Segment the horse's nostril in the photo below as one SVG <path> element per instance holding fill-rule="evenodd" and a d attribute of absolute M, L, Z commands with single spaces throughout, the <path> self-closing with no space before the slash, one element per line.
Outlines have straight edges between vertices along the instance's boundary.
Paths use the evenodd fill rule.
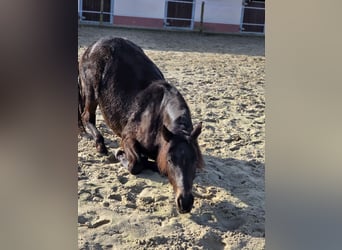
<path fill-rule="evenodd" d="M 189 213 L 191 210 L 194 202 L 194 198 L 192 194 L 191 194 L 183 196 L 181 194 L 176 200 L 178 209 L 180 213 Z"/>

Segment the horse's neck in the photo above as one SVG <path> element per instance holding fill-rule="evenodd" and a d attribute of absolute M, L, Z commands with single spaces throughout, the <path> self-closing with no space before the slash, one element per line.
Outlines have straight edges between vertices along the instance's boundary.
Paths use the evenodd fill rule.
<path fill-rule="evenodd" d="M 191 127 L 191 121 L 189 118 L 189 113 L 187 105 L 180 100 L 179 100 L 177 96 L 171 96 L 173 97 L 168 96 L 168 100 L 167 101 L 163 100 L 165 106 L 164 107 L 164 117 L 163 122 L 168 128 L 172 129 L 183 130 L 187 131 L 189 128 L 189 124 Z"/>
<path fill-rule="evenodd" d="M 169 118 L 165 120 L 167 121 L 166 124 L 164 123 L 171 131 L 175 133 L 179 133 L 187 135 L 191 132 L 192 128 L 192 124 L 188 114 L 186 110 L 184 110 L 184 112 L 180 115 L 178 116 L 173 119 Z"/>

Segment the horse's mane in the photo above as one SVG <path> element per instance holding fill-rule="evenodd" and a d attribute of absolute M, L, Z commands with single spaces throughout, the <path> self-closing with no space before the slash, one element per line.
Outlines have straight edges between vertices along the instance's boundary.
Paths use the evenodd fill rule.
<path fill-rule="evenodd" d="M 158 168 L 161 174 L 167 175 L 168 173 L 167 161 L 166 160 L 168 150 L 170 146 L 170 144 L 165 142 L 163 145 L 161 145 L 156 159 Z"/>

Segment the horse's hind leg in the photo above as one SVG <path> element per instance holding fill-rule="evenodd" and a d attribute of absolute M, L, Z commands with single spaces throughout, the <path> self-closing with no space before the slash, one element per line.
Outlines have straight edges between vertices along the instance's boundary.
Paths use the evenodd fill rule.
<path fill-rule="evenodd" d="M 82 119 L 87 128 L 88 128 L 94 139 L 96 144 L 96 148 L 99 153 L 107 155 L 108 151 L 104 143 L 104 139 L 102 135 L 98 130 L 95 125 L 96 121 L 96 109 L 98 104 L 95 98 L 93 91 L 89 86 L 87 90 L 86 89 L 84 111 L 82 114 Z"/>
<path fill-rule="evenodd" d="M 82 117 L 81 113 L 82 114 L 84 109 L 80 93 L 79 92 L 79 97 L 78 112 L 78 125 L 79 133 L 81 133 L 81 134 L 86 132 L 82 121 Z"/>

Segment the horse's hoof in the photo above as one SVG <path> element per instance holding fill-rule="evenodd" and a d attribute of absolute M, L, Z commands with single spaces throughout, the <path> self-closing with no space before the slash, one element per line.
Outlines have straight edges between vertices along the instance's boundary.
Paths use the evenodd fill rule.
<path fill-rule="evenodd" d="M 121 162 L 116 158 L 115 154 L 111 153 L 108 158 L 109 159 L 107 159 L 109 163 L 116 163 Z"/>
<path fill-rule="evenodd" d="M 144 167 L 142 164 L 135 164 L 134 166 L 128 169 L 131 174 L 133 175 L 137 175 L 141 173 L 143 171 Z"/>
<path fill-rule="evenodd" d="M 101 155 L 106 155 L 107 156 L 108 155 L 108 151 L 106 147 L 103 145 L 100 144 L 96 146 L 98 153 L 103 154 Z"/>
<path fill-rule="evenodd" d="M 125 159 L 125 152 L 123 150 L 119 149 L 115 154 L 116 159 L 120 161 L 124 159 Z"/>

